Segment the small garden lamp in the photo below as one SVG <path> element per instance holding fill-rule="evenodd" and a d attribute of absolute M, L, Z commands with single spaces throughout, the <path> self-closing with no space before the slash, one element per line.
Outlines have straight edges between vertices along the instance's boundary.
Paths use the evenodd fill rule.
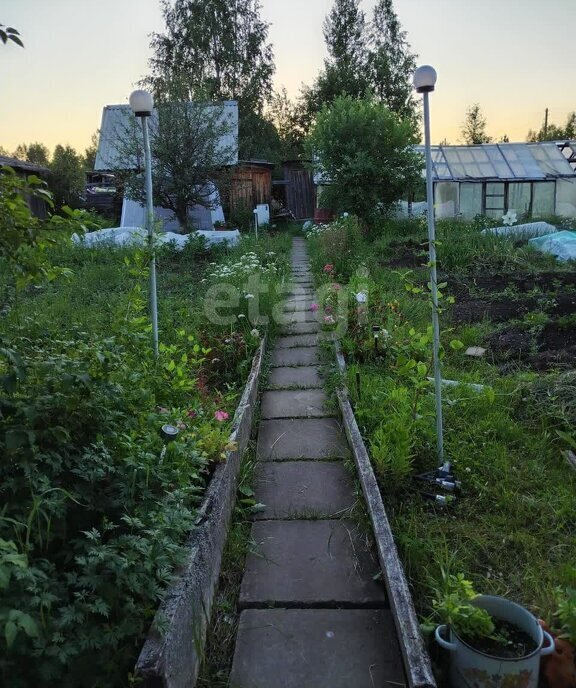
<path fill-rule="evenodd" d="M 427 204 L 430 274 L 430 284 L 432 300 L 433 352 L 436 417 L 437 449 L 439 468 L 439 477 L 451 474 L 451 468 L 444 458 L 442 399 L 442 383 L 440 361 L 440 338 L 438 308 L 438 299 L 435 234 L 434 203 L 434 196 L 432 176 L 432 165 L 430 127 L 429 93 L 434 91 L 437 75 L 433 67 L 425 65 L 416 69 L 413 79 L 413 83 L 417 92 L 422 94 L 423 100 L 426 170 Z"/>
<path fill-rule="evenodd" d="M 152 95 L 145 90 L 134 90 L 129 97 L 130 106 L 135 116 L 140 118 L 142 127 L 144 148 L 146 204 L 146 224 L 151 254 L 150 263 L 150 310 L 151 314 L 154 355 L 158 358 L 158 326 L 157 303 L 156 274 L 154 238 L 154 222 L 151 154 L 148 127 L 148 119 L 152 113 L 154 104 Z"/>

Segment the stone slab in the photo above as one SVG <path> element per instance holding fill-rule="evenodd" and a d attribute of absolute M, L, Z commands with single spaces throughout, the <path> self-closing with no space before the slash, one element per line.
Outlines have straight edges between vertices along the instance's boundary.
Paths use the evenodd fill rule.
<path fill-rule="evenodd" d="M 294 275 L 290 280 L 291 283 L 313 285 L 313 282 L 312 277 L 309 273 L 305 275 Z"/>
<path fill-rule="evenodd" d="M 257 455 L 261 460 L 312 459 L 325 459 L 346 458 L 349 454 L 349 449 L 338 420 L 331 418 L 320 419 L 286 419 L 264 420 L 260 423 L 257 446 Z"/>
<path fill-rule="evenodd" d="M 264 462 L 259 464 L 256 470 L 254 483 L 256 501 L 266 506 L 263 510 L 254 515 L 256 520 L 300 518 L 331 518 L 340 517 L 351 509 L 356 501 L 352 479 L 342 462 L 300 461 L 286 462 Z"/>
<path fill-rule="evenodd" d="M 262 609 L 241 612 L 235 652 L 230 680 L 230 688 L 402 688 L 406 683 L 391 614 L 388 610 L 337 610 L 315 609 L 298 610 Z"/>
<path fill-rule="evenodd" d="M 270 359 L 270 366 L 275 367 L 306 366 L 319 364 L 319 351 L 318 347 L 294 347 L 289 349 L 281 348 L 273 350 Z"/>
<path fill-rule="evenodd" d="M 316 333 L 312 333 L 310 334 L 306 334 L 286 336 L 278 338 L 275 343 L 275 349 L 283 348 L 306 347 L 317 346 L 320 340 L 320 336 Z"/>
<path fill-rule="evenodd" d="M 311 310 L 312 299 L 302 299 L 296 300 L 290 299 L 283 304 L 283 312 L 302 312 Z"/>
<path fill-rule="evenodd" d="M 377 607 L 386 605 L 385 587 L 373 578 L 380 570 L 378 563 L 366 546 L 366 536 L 359 531 L 359 526 L 352 520 L 333 520 L 306 520 L 258 521 L 253 523 L 250 537 L 255 546 L 247 557 L 239 598 L 239 608 L 270 606 L 285 607 Z"/>
<path fill-rule="evenodd" d="M 304 389 L 311 388 L 319 388 L 323 387 L 324 381 L 320 374 L 320 368 L 317 366 L 303 366 L 299 367 L 278 367 L 271 369 L 267 382 L 267 389 L 287 388 L 290 389 L 300 388 Z"/>
<path fill-rule="evenodd" d="M 316 293 L 312 290 L 299 290 L 287 293 L 287 302 L 309 302 L 311 303 L 315 300 L 311 297 Z"/>
<path fill-rule="evenodd" d="M 319 316 L 320 311 L 303 310 L 305 311 L 301 311 L 283 312 L 279 318 L 280 324 L 284 324 L 312 322 L 319 322 L 320 314 Z"/>
<path fill-rule="evenodd" d="M 288 335 L 304 334 L 317 333 L 320 331 L 320 326 L 318 322 L 305 322 L 301 323 L 285 323 L 281 328 L 281 333 Z"/>
<path fill-rule="evenodd" d="M 261 414 L 263 419 L 286 418 L 313 418 L 335 416 L 334 412 L 327 409 L 327 398 L 325 392 L 320 389 L 309 389 L 307 390 L 283 390 L 267 391 L 262 394 L 261 403 Z"/>

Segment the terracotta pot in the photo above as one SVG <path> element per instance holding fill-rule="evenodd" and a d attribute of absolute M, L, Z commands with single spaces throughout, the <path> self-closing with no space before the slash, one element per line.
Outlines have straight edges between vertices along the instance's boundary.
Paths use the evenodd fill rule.
<path fill-rule="evenodd" d="M 544 621 L 538 620 L 544 630 L 551 633 L 555 639 L 555 651 L 551 654 L 541 658 L 541 674 L 546 682 L 547 688 L 576 688 L 576 678 L 575 649 L 571 643 L 566 640 L 557 638 Z"/>

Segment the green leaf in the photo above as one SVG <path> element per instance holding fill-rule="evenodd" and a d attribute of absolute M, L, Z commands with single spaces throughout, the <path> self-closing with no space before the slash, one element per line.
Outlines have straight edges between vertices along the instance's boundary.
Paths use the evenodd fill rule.
<path fill-rule="evenodd" d="M 18 632 L 18 628 L 16 624 L 12 621 L 8 621 L 5 626 L 4 630 L 7 647 L 10 648 L 13 644 Z"/>
<path fill-rule="evenodd" d="M 464 344 L 459 340 L 454 339 L 450 341 L 450 347 L 454 350 L 459 350 L 463 348 Z"/>

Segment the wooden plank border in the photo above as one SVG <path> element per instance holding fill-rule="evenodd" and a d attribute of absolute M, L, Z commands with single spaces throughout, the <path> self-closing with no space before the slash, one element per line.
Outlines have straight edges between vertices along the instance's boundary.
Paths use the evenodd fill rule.
<path fill-rule="evenodd" d="M 344 382 L 337 392 L 344 426 L 353 455 L 372 524 L 382 571 L 404 661 L 405 670 L 410 688 L 436 688 L 437 685 L 432 671 L 431 662 L 422 637 L 419 624 L 403 567 L 399 557 L 382 498 L 367 450 L 358 427 L 348 396 L 347 389 Z M 337 341 L 335 344 L 338 367 L 341 373 L 345 374 L 346 364 Z"/>
<path fill-rule="evenodd" d="M 237 442 L 237 449 L 228 453 L 225 461 L 217 467 L 207 488 L 204 500 L 199 512 L 197 527 L 189 537 L 187 558 L 157 611 L 152 628 L 136 663 L 135 672 L 144 688 L 190 688 L 195 685 L 202 660 L 214 594 L 220 574 L 222 556 L 227 537 L 235 501 L 241 459 L 250 436 L 254 411 L 258 398 L 258 390 L 266 344 L 265 338 L 253 360 L 251 372 L 234 416 L 230 440 Z"/>

